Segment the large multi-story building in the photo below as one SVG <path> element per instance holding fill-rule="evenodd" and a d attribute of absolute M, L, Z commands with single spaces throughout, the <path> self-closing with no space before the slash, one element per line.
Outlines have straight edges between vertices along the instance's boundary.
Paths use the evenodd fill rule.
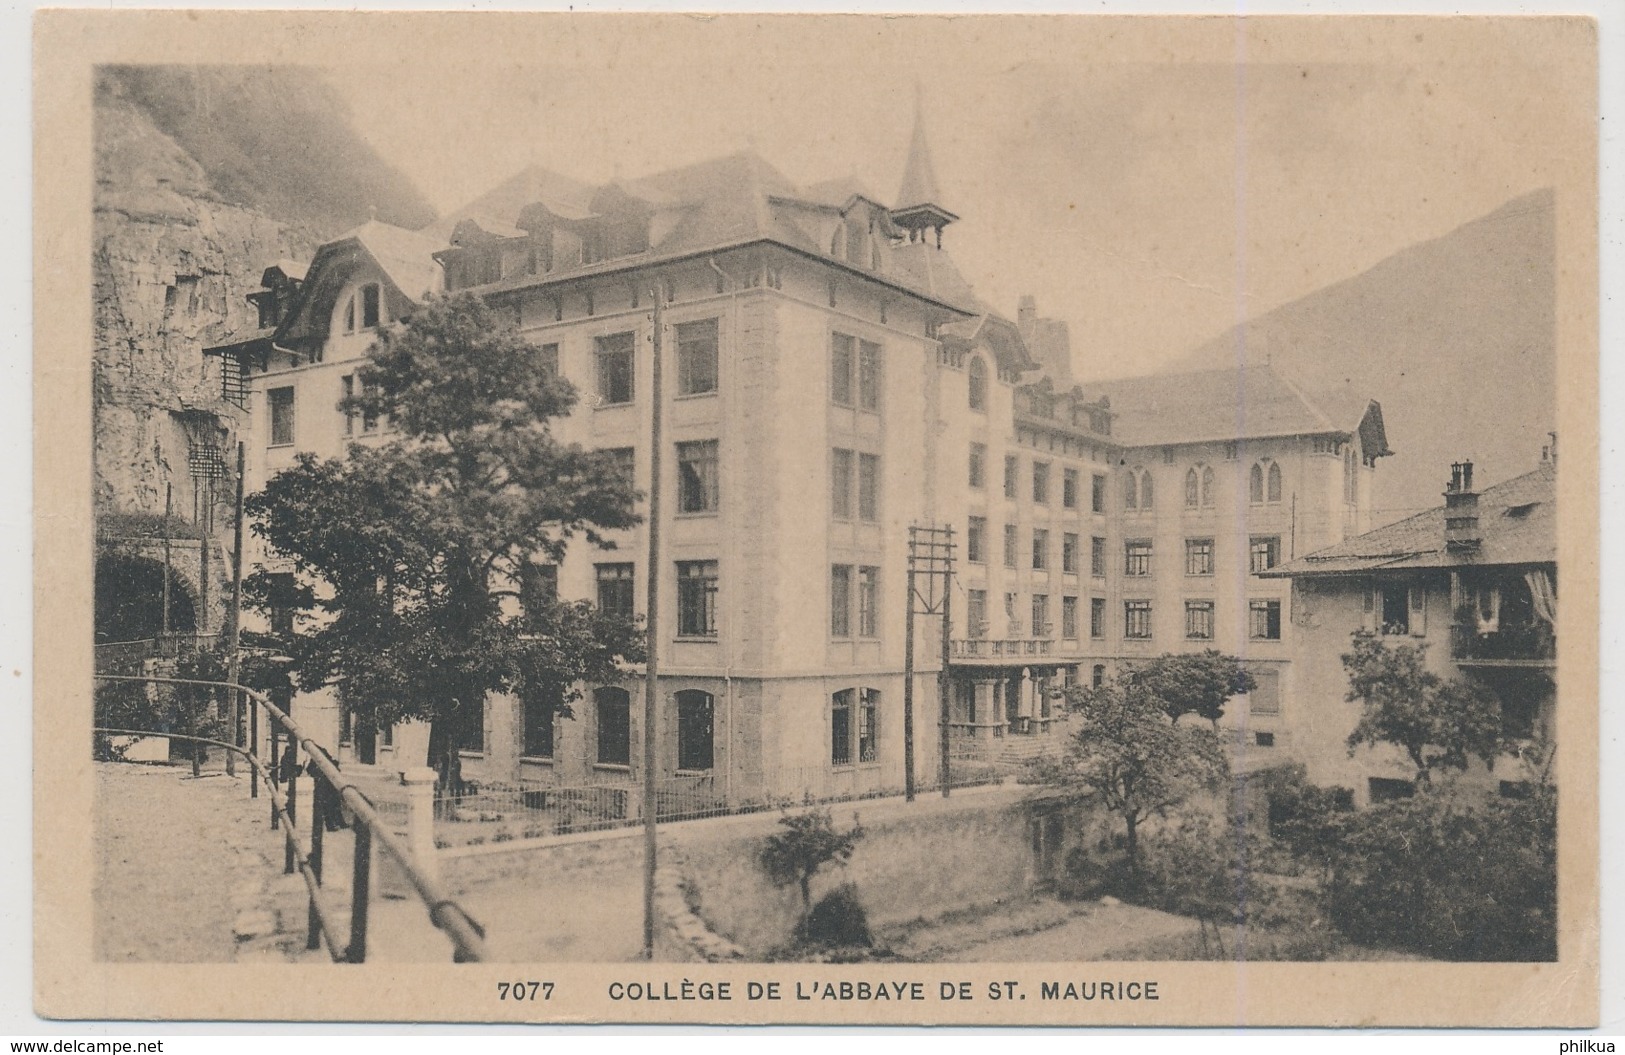
<path fill-rule="evenodd" d="M 238 362 L 252 392 L 251 488 L 307 450 L 330 455 L 388 434 L 389 421 L 358 420 L 337 410 L 374 335 L 434 291 L 476 290 L 536 345 L 536 369 L 562 373 L 582 395 L 558 436 L 620 453 L 638 489 L 649 491 L 654 297 L 662 298 L 664 552 L 651 570 L 643 528 L 612 534 L 613 550 L 577 544 L 556 572 L 558 593 L 638 615 L 649 573 L 661 575 L 659 776 L 734 801 L 763 794 L 852 792 L 902 786 L 910 526 L 953 527 L 957 548 L 948 634 L 936 615 L 914 618 L 914 752 L 922 782 L 937 774 L 940 679 L 949 678 L 951 755 L 1006 758 L 1014 745 L 1055 741 L 1060 684 L 1165 651 L 1216 648 L 1244 656 L 1261 677 L 1247 721 L 1261 733 L 1281 708 L 1291 625 L 1286 587 L 1257 573 L 1368 526 L 1372 468 L 1387 451 L 1378 405 L 1345 393 L 1307 393 L 1268 367 L 1075 385 L 1067 329 L 1024 301 L 1014 323 L 980 303 L 942 245 L 955 216 L 941 203 L 925 138 L 917 125 L 902 188 L 891 206 L 846 180 L 799 188 L 751 152 L 596 188 L 532 170 L 422 233 L 370 223 L 320 249 L 302 280 L 268 271 L 261 333 L 216 351 Z M 642 759 L 641 672 L 616 685 L 590 686 L 569 719 L 494 697 L 464 767 L 478 779 L 580 785 L 631 783 Z M 340 733 L 340 701 L 317 694 L 299 706 Z"/>

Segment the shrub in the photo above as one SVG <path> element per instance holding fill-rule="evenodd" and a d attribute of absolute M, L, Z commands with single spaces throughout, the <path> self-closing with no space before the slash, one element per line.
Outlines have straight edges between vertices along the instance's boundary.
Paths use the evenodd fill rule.
<path fill-rule="evenodd" d="M 1507 799 L 1461 789 L 1441 790 L 1373 807 L 1353 818 L 1326 889 L 1331 919 L 1348 938 L 1364 944 L 1410 949 L 1440 959 L 1482 961 L 1547 961 L 1555 959 L 1556 887 L 1555 795 L 1544 786 L 1526 799 Z"/>
<path fill-rule="evenodd" d="M 831 863 L 844 866 L 864 832 L 857 823 L 845 834 L 835 831 L 830 810 L 785 815 L 779 820 L 783 830 L 766 837 L 757 858 L 770 880 L 779 887 L 795 885 L 799 889 L 803 903 L 803 921 L 812 912 L 811 880 L 824 865 Z"/>
<path fill-rule="evenodd" d="M 799 938 L 805 944 L 825 947 L 866 948 L 873 946 L 873 938 L 868 925 L 866 912 L 858 898 L 855 886 L 846 882 L 820 899 L 807 915 L 800 931 Z"/>

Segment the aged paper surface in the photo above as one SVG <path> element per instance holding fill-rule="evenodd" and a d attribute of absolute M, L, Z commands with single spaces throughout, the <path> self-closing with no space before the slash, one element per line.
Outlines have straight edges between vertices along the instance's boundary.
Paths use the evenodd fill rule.
<path fill-rule="evenodd" d="M 1597 1019 L 1596 34 L 1581 18 L 721 17 L 52 11 L 36 20 L 36 473 L 35 1007 L 47 1017 L 592 1022 L 1583 1026 Z M 441 885 L 483 928 L 489 963 L 459 963 L 400 874 L 377 865 L 367 963 L 335 966 L 305 947 L 302 890 L 246 781 L 211 756 L 196 782 L 184 751 L 93 761 L 97 672 L 194 673 L 166 643 L 224 628 L 236 442 L 251 494 L 306 448 L 327 457 L 403 434 L 395 421 L 336 408 L 377 328 L 461 287 L 476 289 L 585 395 L 563 438 L 628 454 L 641 490 L 648 482 L 647 339 L 666 342 L 662 617 L 653 962 L 639 962 L 643 668 L 586 690 L 565 712 L 489 699 L 456 753 L 467 787 L 420 833 Z M 1356 717 L 1339 656 L 1362 628 L 1393 649 L 1413 642 L 1498 700 L 1496 769 L 1436 761 L 1439 781 L 1488 811 L 1557 794 L 1555 924 L 1487 915 L 1469 883 L 1412 906 L 1413 948 L 1347 906 L 1376 878 L 1380 831 L 1329 870 L 1257 855 L 1216 867 L 1239 893 L 1215 913 L 1178 891 L 1122 898 L 1110 862 L 1179 852 L 1239 791 L 1186 794 L 1126 844 L 1103 792 L 1035 780 L 1029 759 L 1063 759 L 1091 714 L 1085 697 L 1165 652 L 1237 654 L 1254 683 L 1211 726 L 1237 788 L 1296 762 L 1316 785 L 1349 789 L 1344 821 L 1441 801 L 1392 743 L 1345 747 Z M 294 715 L 408 845 L 412 726 L 369 727 L 333 687 L 303 686 Z M 556 594 L 643 613 L 647 537 L 633 529 L 607 558 L 579 536 L 551 567 Z M 827 804 L 836 835 L 862 825 L 849 861 L 775 887 L 759 862 L 767 839 L 811 803 Z M 962 532 L 948 634 L 924 563 L 908 693 L 903 642 L 911 527 Z M 1540 901 L 1539 846 L 1498 844 L 1463 820 L 1438 845 L 1468 872 Z M 867 910 L 874 944 L 818 951 L 794 942 L 803 908 L 838 904 L 843 878 Z M 328 842 L 327 897 L 348 927 L 354 816 Z M 108 600 L 160 560 L 162 639 L 144 640 L 139 599 Z M 1318 915 L 1336 874 L 1350 879 L 1336 931 Z M 1234 831 L 1262 838 L 1277 800 L 1259 798 Z M 245 572 L 293 567 L 250 535 Z M 313 773 L 298 783 L 300 839 L 309 834 Z"/>

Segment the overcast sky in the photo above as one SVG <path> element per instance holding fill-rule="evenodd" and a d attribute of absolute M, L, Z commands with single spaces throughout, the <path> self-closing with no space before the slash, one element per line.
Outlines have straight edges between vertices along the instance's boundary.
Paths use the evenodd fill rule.
<path fill-rule="evenodd" d="M 636 176 L 752 146 L 796 183 L 854 174 L 889 203 L 901 180 L 918 84 L 945 206 L 963 217 L 946 232 L 946 245 L 984 299 L 1013 316 L 1018 295 L 1034 293 L 1042 311 L 1070 322 L 1076 360 L 1085 375 L 1108 376 L 1152 368 L 1240 320 L 1354 274 L 1409 244 L 1443 234 L 1527 191 L 1557 183 L 1566 144 L 1590 115 L 1574 105 L 1584 84 L 1568 71 L 1541 65 L 1541 48 L 1506 22 L 1484 31 L 1433 24 L 1297 23 L 1295 34 L 1238 34 L 1230 20 L 1211 19 L 1199 33 L 1122 35 L 1122 21 L 1046 26 L 1035 34 L 971 33 L 930 20 L 834 21 L 819 27 L 771 25 L 742 38 L 690 26 L 666 43 L 601 34 L 549 40 L 533 63 L 466 55 L 404 75 L 401 67 L 354 65 L 329 70 L 330 81 L 349 99 L 359 131 L 443 212 L 457 207 L 532 162 L 587 181 Z"/>

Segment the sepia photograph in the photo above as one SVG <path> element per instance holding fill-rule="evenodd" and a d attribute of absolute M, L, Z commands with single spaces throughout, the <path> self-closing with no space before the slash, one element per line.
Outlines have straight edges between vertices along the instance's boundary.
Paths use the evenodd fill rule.
<path fill-rule="evenodd" d="M 991 1021 L 1017 1023 L 1584 1025 L 1597 1017 L 1596 381 L 1596 34 L 1590 19 L 450 15 L 55 12 L 38 22 L 41 228 L 41 296 L 66 307 L 40 336 L 37 399 L 39 508 L 71 511 L 41 538 L 36 709 L 36 836 L 63 853 L 36 857 L 37 1006 L 52 1017 L 401 1018 L 510 1021 Z M 298 979 L 303 1005 L 223 983 L 240 966 Z M 360 993 L 369 964 L 408 980 L 392 994 Z"/>

